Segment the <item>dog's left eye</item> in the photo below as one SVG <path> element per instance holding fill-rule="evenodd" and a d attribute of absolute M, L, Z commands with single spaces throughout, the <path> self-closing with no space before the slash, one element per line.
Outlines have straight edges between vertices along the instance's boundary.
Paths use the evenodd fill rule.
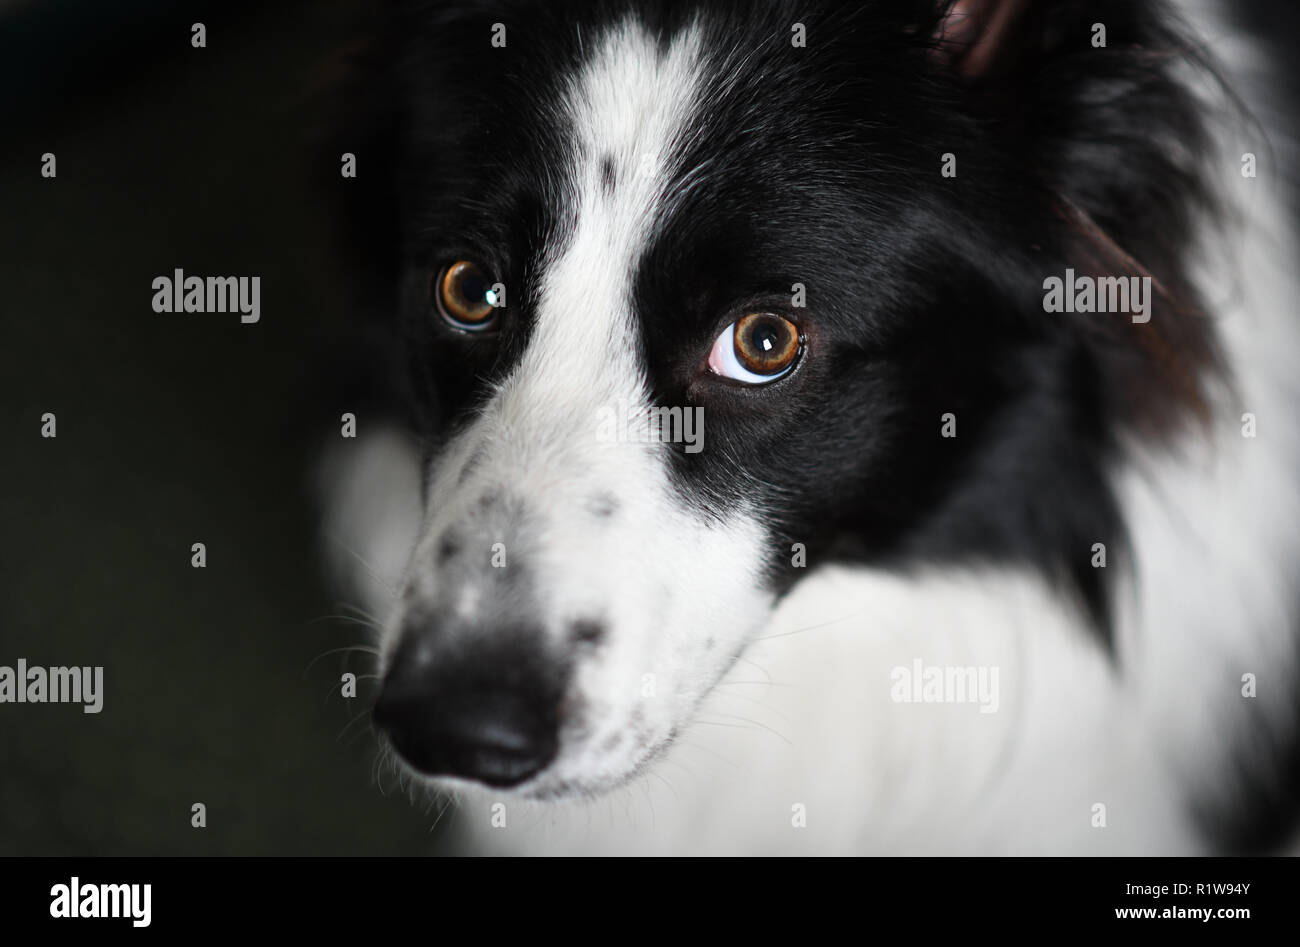
<path fill-rule="evenodd" d="M 728 326 L 715 341 L 709 355 L 708 366 L 715 374 L 751 385 L 767 384 L 785 375 L 792 370 L 802 351 L 802 339 L 798 326 L 783 317 L 770 313 L 750 313 Z"/>
<path fill-rule="evenodd" d="M 436 279 L 432 294 L 438 310 L 443 319 L 454 328 L 467 332 L 487 332 L 496 325 L 499 302 L 493 285 L 484 272 L 473 262 L 462 260 L 445 267 Z"/>

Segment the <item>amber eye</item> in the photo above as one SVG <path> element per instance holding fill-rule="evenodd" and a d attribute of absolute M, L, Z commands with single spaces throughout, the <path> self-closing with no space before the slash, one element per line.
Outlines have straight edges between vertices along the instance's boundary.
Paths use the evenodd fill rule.
<path fill-rule="evenodd" d="M 710 353 L 708 362 L 710 370 L 719 375 L 749 384 L 765 384 L 780 378 L 792 369 L 799 357 L 802 347 L 802 339 L 798 326 L 789 320 L 771 313 L 750 313 L 731 324 L 717 338 Z"/>
<path fill-rule="evenodd" d="M 435 284 L 433 293 L 438 310 L 445 321 L 454 327 L 464 331 L 477 332 L 485 331 L 496 324 L 499 301 L 493 284 L 477 265 L 468 261 L 456 261 L 442 270 Z"/>

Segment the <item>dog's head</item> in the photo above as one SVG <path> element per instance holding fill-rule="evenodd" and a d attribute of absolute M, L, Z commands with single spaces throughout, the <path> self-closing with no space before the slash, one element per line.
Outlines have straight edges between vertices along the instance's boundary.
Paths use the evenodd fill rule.
<path fill-rule="evenodd" d="M 1092 541 L 1120 539 L 1100 464 L 1130 385 L 1158 385 L 1157 373 L 1105 361 L 1109 332 L 1042 313 L 1042 278 L 1107 257 L 1117 236 L 1169 279 L 1185 200 L 1152 209 L 1168 232 L 1128 231 L 1113 207 L 1187 184 L 1157 146 L 1162 132 L 1192 133 L 1187 104 L 1169 95 L 1163 119 L 1141 123 L 1112 101 L 1110 141 L 1127 134 L 1161 180 L 1098 180 L 1084 156 L 1091 130 L 1053 119 L 1049 107 L 1073 108 L 1123 67 L 1104 50 L 1088 63 L 1087 15 L 1068 21 L 1086 32 L 1061 55 L 1062 18 L 1030 24 L 1022 2 L 817 4 L 593 4 L 555 10 L 521 5 L 453 12 L 409 11 L 395 19 L 390 96 L 399 158 L 388 172 L 402 226 L 401 334 L 428 452 L 425 518 L 383 647 L 384 685 L 375 715 L 401 756 L 422 773 L 512 786 L 537 797 L 595 792 L 622 782 L 672 739 L 806 567 L 849 556 L 877 561 L 980 555 L 1031 560 L 1077 580 L 1084 597 L 1100 611 L 1101 594 L 1086 558 Z M 1112 46 L 1150 41 L 1144 20 L 1118 4 L 1109 23 Z M 1033 31 L 1031 63 L 1002 55 L 1017 29 Z M 1071 62 L 1043 76 L 1052 55 Z"/>

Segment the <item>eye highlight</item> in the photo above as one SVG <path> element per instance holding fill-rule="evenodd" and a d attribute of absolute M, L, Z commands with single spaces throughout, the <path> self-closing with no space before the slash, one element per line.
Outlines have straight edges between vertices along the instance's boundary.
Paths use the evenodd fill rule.
<path fill-rule="evenodd" d="M 475 263 L 463 260 L 452 263 L 441 271 L 433 287 L 434 300 L 439 313 L 446 322 L 453 327 L 466 332 L 483 332 L 493 327 L 497 320 L 497 299 L 490 280 Z"/>
<path fill-rule="evenodd" d="M 727 327 L 716 339 L 709 354 L 708 367 L 715 374 L 751 385 L 767 384 L 787 374 L 797 362 L 803 346 L 803 338 L 796 324 L 778 315 L 760 312 L 747 314 Z"/>

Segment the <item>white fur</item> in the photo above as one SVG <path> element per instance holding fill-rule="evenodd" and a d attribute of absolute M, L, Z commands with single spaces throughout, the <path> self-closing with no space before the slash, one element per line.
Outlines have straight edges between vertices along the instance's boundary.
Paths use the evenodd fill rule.
<path fill-rule="evenodd" d="M 1187 803 L 1228 788 L 1232 774 L 1226 754 L 1293 699 L 1283 692 L 1294 614 L 1300 393 L 1290 375 L 1300 340 L 1293 317 L 1295 240 L 1279 209 L 1277 168 L 1264 160 L 1265 145 L 1231 123 L 1223 125 L 1222 184 L 1241 213 L 1240 233 L 1206 232 L 1201 285 L 1217 318 L 1236 387 L 1217 392 L 1212 441 L 1190 438 L 1173 453 L 1133 446 L 1134 461 L 1115 476 L 1134 546 L 1136 580 L 1119 595 L 1118 661 L 1110 663 L 1072 611 L 1031 574 L 998 568 L 904 577 L 842 566 L 813 571 L 782 603 L 716 688 L 713 664 L 682 680 L 672 664 L 702 660 L 695 647 L 702 627 L 728 628 L 734 644 L 748 637 L 756 603 L 742 593 L 756 564 L 753 530 L 742 519 L 713 530 L 677 511 L 650 451 L 632 444 L 612 452 L 573 434 L 602 402 L 644 403 L 643 381 L 629 354 L 628 281 L 635 256 L 651 229 L 668 150 L 691 98 L 698 42 L 689 34 L 656 62 L 647 39 L 629 27 L 606 38 L 567 103 L 582 130 L 584 162 L 574 232 L 546 275 L 536 342 L 485 413 L 451 449 L 433 493 L 451 498 L 424 525 L 425 546 L 474 499 L 451 484 L 470 451 L 488 451 L 474 487 L 523 484 L 542 525 L 524 542 L 549 580 L 548 629 L 601 608 L 616 622 L 614 657 L 584 667 L 580 684 L 607 716 L 598 738 L 565 752 L 564 778 L 595 786 L 640 761 L 631 748 L 603 754 L 593 747 L 628 721 L 640 675 L 649 668 L 675 683 L 654 724 L 681 718 L 699 693 L 709 692 L 690 725 L 644 776 L 593 801 L 537 803 L 477 788 L 464 792 L 456 819 L 473 851 L 657 853 L 1186 853 L 1202 849 Z M 996 714 L 965 704 L 896 703 L 891 696 L 891 670 L 920 659 L 927 665 L 996 667 L 1001 687 Z M 580 508 L 592 488 L 616 490 L 630 531 L 603 533 Z M 620 189 L 611 204 L 601 193 L 596 162 L 606 150 L 618 156 Z M 678 597 L 666 614 L 656 613 L 652 598 L 665 577 Z M 1245 150 L 1261 155 L 1260 178 L 1242 179 L 1238 159 Z M 426 596 L 438 594 L 421 551 L 412 572 Z M 1258 674 L 1259 697 L 1241 697 L 1241 674 Z M 1259 438 L 1242 438 L 1240 415 L 1257 415 Z M 630 178 L 644 153 L 657 173 Z M 505 827 L 493 827 L 493 804 L 505 802 Z M 639 636 L 672 642 L 656 654 Z M 1098 804 L 1105 806 L 1105 828 L 1093 826 Z M 643 544 L 641 557 L 627 557 L 628 544 Z"/>

